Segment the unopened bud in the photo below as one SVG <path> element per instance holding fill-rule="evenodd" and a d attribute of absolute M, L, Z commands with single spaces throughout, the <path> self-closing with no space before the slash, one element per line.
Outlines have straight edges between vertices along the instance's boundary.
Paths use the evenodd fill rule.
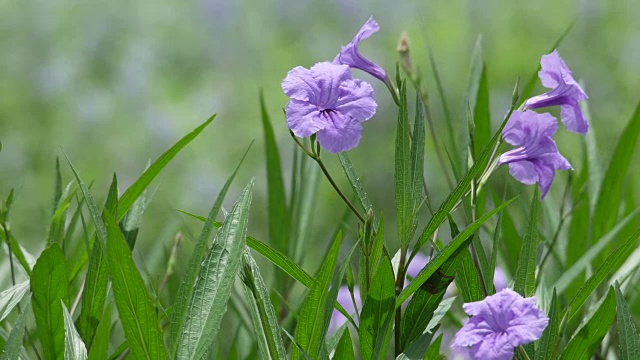
<path fill-rule="evenodd" d="M 410 53 L 410 44 L 408 35 L 409 34 L 405 31 L 401 33 L 398 43 L 397 48 L 400 58 L 400 63 L 403 69 L 412 79 L 414 78 L 413 71 L 412 63 Z"/>

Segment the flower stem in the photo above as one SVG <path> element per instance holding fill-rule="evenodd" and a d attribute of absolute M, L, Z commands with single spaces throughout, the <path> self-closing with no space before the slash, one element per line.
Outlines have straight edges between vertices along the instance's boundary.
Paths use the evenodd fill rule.
<path fill-rule="evenodd" d="M 311 156 L 317 162 L 325 176 L 329 181 L 334 189 L 346 204 L 351 210 L 359 219 L 364 225 L 365 219 L 346 196 L 340 189 L 330 174 L 328 170 L 319 156 Z"/>

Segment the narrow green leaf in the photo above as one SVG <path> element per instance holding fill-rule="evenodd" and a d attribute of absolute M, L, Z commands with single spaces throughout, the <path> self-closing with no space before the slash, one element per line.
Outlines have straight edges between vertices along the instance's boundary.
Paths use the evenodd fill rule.
<path fill-rule="evenodd" d="M 621 221 L 612 229 L 599 240 L 579 259 L 568 269 L 562 272 L 552 288 L 555 288 L 558 293 L 563 293 L 568 288 L 570 284 L 577 280 L 578 277 L 590 266 L 592 262 L 604 248 L 617 239 L 620 232 L 640 213 L 640 209 L 636 209 Z"/>
<path fill-rule="evenodd" d="M 62 197 L 62 174 L 61 176 L 59 157 L 56 157 L 55 169 L 54 188 L 54 192 L 52 208 L 52 214 L 55 214 L 60 205 L 60 201 Z"/>
<path fill-rule="evenodd" d="M 73 182 L 68 184 L 63 193 L 60 194 L 60 198 L 55 201 L 59 206 L 55 209 L 50 221 L 47 231 L 47 244 L 51 244 L 55 242 L 61 244 L 64 237 L 64 230 L 66 223 L 66 219 L 67 211 L 75 194 L 75 190 L 73 191 L 70 189 Z"/>
<path fill-rule="evenodd" d="M 352 188 L 356 194 L 360 204 L 365 212 L 373 207 L 365 191 L 361 181 L 354 169 L 349 157 L 346 152 L 337 153 L 340 161 L 340 162 Z"/>
<path fill-rule="evenodd" d="M 535 354 L 534 360 L 542 360 L 555 358 L 556 349 L 556 345 L 560 339 L 560 324 L 562 320 L 562 315 L 560 308 L 559 300 L 556 293 L 554 288 L 549 314 L 548 313 L 549 323 L 547 327 L 544 331 L 541 339 L 539 340 Z"/>
<path fill-rule="evenodd" d="M 424 171 L 425 138 L 426 136 L 424 123 L 425 119 L 423 104 L 420 98 L 419 90 L 416 95 L 416 110 L 413 128 L 413 135 L 411 143 L 411 215 L 411 219 L 409 224 L 407 240 L 409 241 L 413 236 L 415 232 L 419 216 L 418 212 L 423 201 Z"/>
<path fill-rule="evenodd" d="M 523 238 L 523 241 L 518 262 L 518 267 L 516 271 L 515 278 L 514 290 L 525 297 L 533 296 L 535 292 L 536 253 L 540 237 L 538 227 L 540 216 L 540 191 L 538 186 L 535 186 L 533 197 L 531 203 L 527 229 Z"/>
<path fill-rule="evenodd" d="M 266 106 L 263 92 L 261 90 L 260 95 L 260 102 L 262 122 L 264 134 L 267 177 L 269 230 L 270 238 L 271 242 L 278 251 L 285 252 L 288 250 L 289 220 L 287 209 L 285 191 L 282 176 L 281 163 L 276 141 L 271 122 Z"/>
<path fill-rule="evenodd" d="M 427 326 L 420 336 L 412 342 L 400 356 L 398 356 L 396 360 L 430 359 L 438 359 L 439 357 L 434 357 L 430 354 L 434 353 L 439 354 L 440 343 L 438 339 L 436 339 L 437 345 L 435 350 L 432 349 L 433 344 L 429 345 L 439 326 L 442 319 L 447 313 L 455 300 L 455 296 L 445 299 L 439 304 Z"/>
<path fill-rule="evenodd" d="M 425 360 L 432 360 L 440 359 L 440 349 L 443 335 L 441 333 L 429 346 L 425 355 L 423 358 Z"/>
<path fill-rule="evenodd" d="M 509 200 L 503 203 L 477 220 L 466 228 L 457 236 L 439 253 L 435 255 L 427 265 L 399 295 L 396 301 L 396 308 L 400 307 L 402 303 L 408 299 L 419 288 L 450 258 L 461 248 L 467 246 L 471 240 L 470 236 L 478 230 L 480 226 L 495 214 L 508 205 L 518 197 Z"/>
<path fill-rule="evenodd" d="M 402 349 L 404 349 L 422 335 L 433 316 L 433 315 L 444 296 L 446 287 L 433 292 L 420 288 L 414 293 L 402 317 L 401 338 Z"/>
<path fill-rule="evenodd" d="M 170 336 L 170 342 L 172 344 L 172 354 L 175 354 L 178 337 L 184 323 L 186 311 L 193 294 L 194 287 L 203 258 L 205 257 L 215 221 L 222 206 L 223 201 L 238 171 L 251 147 L 252 142 L 243 155 L 233 172 L 226 181 L 216 199 L 211 209 L 207 219 L 200 219 L 205 222 L 204 226 L 187 265 L 187 268 L 179 287 L 171 315 Z"/>
<path fill-rule="evenodd" d="M 28 299 L 25 307 L 16 320 L 5 344 L 0 355 L 0 360 L 10 360 L 19 359 L 21 351 L 24 347 L 22 345 L 26 327 L 27 314 L 30 307 L 30 299 Z"/>
<path fill-rule="evenodd" d="M 184 322 L 179 334 L 176 359 L 200 359 L 205 355 L 214 341 L 224 316 L 235 278 L 239 271 L 245 242 L 249 211 L 252 196 L 253 180 L 251 180 L 244 190 L 219 231 L 215 236 L 211 250 L 202 263 L 185 315 Z"/>
<path fill-rule="evenodd" d="M 96 330 L 93 342 L 90 347 L 88 356 L 89 360 L 100 360 L 108 358 L 108 350 L 110 337 L 111 323 L 111 302 L 106 307 L 106 308 L 98 326 Z"/>
<path fill-rule="evenodd" d="M 397 214 L 398 234 L 401 244 L 407 244 L 410 224 L 413 218 L 412 193 L 411 164 L 411 157 L 410 153 L 411 143 L 408 116 L 406 86 L 406 80 L 400 84 L 400 104 L 398 112 L 397 127 L 397 131 L 395 143 L 395 169 L 394 174 L 395 194 Z"/>
<path fill-rule="evenodd" d="M 69 301 L 68 278 L 66 260 L 58 244 L 54 244 L 43 251 L 35 264 L 30 281 L 33 299 L 32 306 L 36 321 L 37 329 L 42 345 L 44 356 L 48 359 L 64 359 L 65 335 L 63 313 L 60 303 L 61 299 L 68 306 Z"/>
<path fill-rule="evenodd" d="M 640 132 L 640 102 L 636 108 L 632 117 L 623 132 L 617 144 L 604 177 L 592 219 L 593 224 L 592 233 L 592 240 L 598 239 L 607 232 L 615 225 L 618 218 L 619 207 L 623 197 L 624 183 L 627 179 L 629 168 L 634 155 L 636 146 Z"/>
<path fill-rule="evenodd" d="M 569 309 L 569 321 L 583 309 L 581 309 L 586 300 L 594 291 L 597 287 L 612 270 L 618 268 L 637 246 L 637 240 L 640 235 L 640 228 L 639 228 L 614 250 L 594 272 L 584 285 L 580 289 L 568 304 L 567 307 Z"/>
<path fill-rule="evenodd" d="M 340 360 L 355 360 L 354 350 L 349 331 L 348 330 L 343 332 L 343 334 L 336 348 L 333 359 Z"/>
<path fill-rule="evenodd" d="M 425 227 L 422 232 L 412 253 L 414 254 L 430 239 L 433 234 L 445 220 L 461 196 L 465 193 L 471 182 L 480 172 L 484 167 L 480 165 L 486 163 L 493 152 L 493 148 L 498 142 L 501 137 L 501 132 L 509 119 L 514 108 L 512 107 L 499 129 L 482 151 L 474 164 L 460 181 L 456 187 L 447 197 Z"/>
<path fill-rule="evenodd" d="M 264 359 L 285 359 L 286 353 L 280 333 L 280 328 L 275 311 L 270 299 L 269 292 L 257 265 L 248 250 L 246 248 L 243 255 L 244 269 L 242 276 L 244 283 L 245 295 L 250 304 L 251 315 L 259 346 L 262 352 Z"/>
<path fill-rule="evenodd" d="M 616 295 L 612 286 L 608 292 L 606 297 L 589 321 L 579 330 L 569 342 L 565 348 L 560 358 L 562 360 L 572 360 L 587 359 L 591 357 L 608 331 L 613 321 L 616 314 Z"/>
<path fill-rule="evenodd" d="M 181 139 L 155 161 L 151 165 L 122 195 L 119 202 L 119 220 L 123 217 L 136 200 L 144 191 L 153 180 L 170 161 L 187 145 L 194 139 L 215 119 L 216 115 L 214 114 L 201 125 Z"/>
<path fill-rule="evenodd" d="M 456 285 L 459 290 L 464 302 L 473 302 L 482 300 L 485 296 L 482 290 L 482 285 L 479 272 L 474 263 L 472 255 L 469 249 L 464 249 L 456 257 L 454 262 L 455 274 L 455 279 Z M 448 216 L 451 230 L 451 237 L 454 238 L 460 233 L 452 217 Z M 484 250 L 478 249 L 480 251 Z"/>
<path fill-rule="evenodd" d="M 615 283 L 616 300 L 618 332 L 618 336 L 621 360 L 629 360 L 636 359 L 640 351 L 640 336 L 636 329 L 633 318 L 629 310 L 629 307 L 626 301 L 618 283 Z"/>
<path fill-rule="evenodd" d="M 22 299 L 29 289 L 30 284 L 29 280 L 17 284 L 6 290 L 0 293 L 0 322 L 5 319 Z"/>
<path fill-rule="evenodd" d="M 121 230 L 130 249 L 134 248 L 144 212 L 150 202 L 145 195 L 146 193 L 146 189 L 133 204 L 129 211 L 125 214 L 123 219 L 119 223 Z"/>
<path fill-rule="evenodd" d="M 384 257 L 375 275 L 361 312 L 359 329 L 360 349 L 362 359 L 368 360 L 379 359 L 384 359 L 390 336 L 394 314 L 395 281 L 391 263 L 388 258 Z"/>
<path fill-rule="evenodd" d="M 324 342 L 328 325 L 328 321 L 324 320 L 331 314 L 326 314 L 325 305 L 329 299 L 329 294 L 333 276 L 336 272 L 336 268 L 341 242 L 341 233 L 334 240 L 326 255 L 310 291 L 301 307 L 298 316 L 298 320 L 295 332 L 295 340 L 306 354 L 315 359 L 321 352 Z M 292 360 L 300 359 L 302 354 L 295 350 L 291 355 Z M 335 296 L 331 303 L 335 302 Z"/>
<path fill-rule="evenodd" d="M 74 325 L 73 320 L 67 309 L 65 304 L 61 299 L 61 305 L 64 317 L 65 350 L 64 351 L 64 360 L 87 360 L 87 351 L 83 342 Z"/>
<path fill-rule="evenodd" d="M 106 253 L 109 271 L 112 283 L 113 293 L 121 322 L 132 356 L 137 359 L 166 359 L 167 355 L 154 306 L 143 279 L 137 269 L 131 252 L 116 222 L 115 217 L 106 210 L 103 217 L 108 236 Z"/>

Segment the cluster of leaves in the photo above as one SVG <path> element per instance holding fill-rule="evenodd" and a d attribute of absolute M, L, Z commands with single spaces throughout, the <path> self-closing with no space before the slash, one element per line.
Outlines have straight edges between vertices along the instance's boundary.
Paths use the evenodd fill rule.
<path fill-rule="evenodd" d="M 251 333 L 253 347 L 247 358 L 294 359 L 386 359 L 392 351 L 397 359 L 432 359 L 440 357 L 442 337 L 435 332 L 460 321 L 459 311 L 452 306 L 457 299 L 444 297 L 447 286 L 454 280 L 463 302 L 477 301 L 495 292 L 492 279 L 499 257 L 514 279 L 512 287 L 524 296 L 536 296 L 551 320 L 540 341 L 517 350 L 518 359 L 580 359 L 617 353 L 621 359 L 633 359 L 640 350 L 640 340 L 632 318 L 639 313 L 640 299 L 634 291 L 638 283 L 636 247 L 640 233 L 637 207 L 624 185 L 640 130 L 640 107 L 636 111 L 620 139 L 606 169 L 598 162 L 593 133 L 584 140 L 584 159 L 576 176 L 569 178 L 559 212 L 533 192 L 531 204 L 504 196 L 512 191 L 483 177 L 500 145 L 500 133 L 509 118 L 491 135 L 487 72 L 478 47 L 473 57 L 467 96 L 467 126 L 455 126 L 455 120 L 447 118 L 449 165 L 441 161 L 443 172 L 452 172 L 451 192 L 435 210 L 423 174 L 427 126 L 434 128 L 420 78 L 409 72 L 409 81 L 417 89 L 413 124 L 409 120 L 407 81 L 398 76 L 399 100 L 395 153 L 396 237 L 385 232 L 384 219 L 377 214 L 347 153 L 338 156 L 359 206 L 350 206 L 363 220 L 354 245 L 344 247 L 344 228 L 340 225 L 314 277 L 299 266 L 309 234 L 320 171 L 310 159 L 296 150 L 288 196 L 285 188 L 278 148 L 263 97 L 261 103 L 266 148 L 269 230 L 268 244 L 246 234 L 254 180 L 248 183 L 222 222 L 218 222 L 223 202 L 241 163 L 226 181 L 206 218 L 185 212 L 187 216 L 203 221 L 203 226 L 172 302 L 164 305 L 147 285 L 132 255 L 147 200 L 146 189 L 166 165 L 213 121 L 212 117 L 165 152 L 120 196 L 115 175 L 103 206 L 98 206 L 88 186 L 69 162 L 75 178 L 64 189 L 58 162 L 53 207 L 45 250 L 34 260 L 20 245 L 8 222 L 14 193 L 10 193 L 0 209 L 0 238 L 7 252 L 14 286 L 0 293 L 0 342 L 3 358 L 115 359 L 128 355 L 136 359 L 199 359 L 214 356 L 228 304 L 241 319 L 246 314 L 251 320 L 240 325 Z M 358 314 L 348 314 L 337 301 L 338 289 L 345 279 L 352 293 L 357 282 L 363 307 Z M 432 259 L 405 287 L 405 269 L 418 252 L 431 247 Z M 256 252 L 278 268 L 270 288 L 254 258 Z M 335 308 L 350 320 L 332 335 L 327 332 Z M 452 239 L 445 244 L 438 230 L 447 221 Z M 237 278 L 244 291 L 243 299 L 231 298 Z M 224 356 L 236 358 L 241 351 L 234 344 Z M 295 289 L 301 286 L 307 289 L 302 300 L 296 300 Z M 519 105 L 516 86 L 511 112 Z M 533 80 L 523 89 L 523 99 L 531 91 Z M 439 80 L 433 58 L 434 79 Z M 399 246 L 397 257 L 389 249 Z M 459 128 L 470 129 L 460 137 Z M 524 222 L 517 214 L 527 213 Z"/>

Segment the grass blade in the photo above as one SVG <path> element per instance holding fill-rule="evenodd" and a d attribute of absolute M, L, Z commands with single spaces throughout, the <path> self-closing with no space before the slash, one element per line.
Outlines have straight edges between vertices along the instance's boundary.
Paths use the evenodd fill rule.
<path fill-rule="evenodd" d="M 590 319 L 569 342 L 565 348 L 560 358 L 562 360 L 577 360 L 590 358 L 595 351 L 606 334 L 607 334 L 616 314 L 616 295 L 612 286 L 608 292 L 606 297 L 602 303 Z"/>
<path fill-rule="evenodd" d="M 30 284 L 29 280 L 28 280 L 21 283 L 17 284 L 6 290 L 0 293 L 0 322 L 5 319 L 22 299 L 25 294 L 29 291 Z"/>
<path fill-rule="evenodd" d="M 176 355 L 176 359 L 199 359 L 204 356 L 215 339 L 225 312 L 235 278 L 240 268 L 245 241 L 249 209 L 252 197 L 253 179 L 245 188 L 219 231 L 215 236 L 211 250 L 202 263 L 185 315 L 184 324 L 180 331 Z"/>
<path fill-rule="evenodd" d="M 411 215 L 411 219 L 409 224 L 407 240 L 411 239 L 415 232 L 418 220 L 418 212 L 423 201 L 424 171 L 425 139 L 426 135 L 425 130 L 425 119 L 423 103 L 420 98 L 420 92 L 416 93 L 416 110 L 413 128 L 413 136 L 411 144 Z"/>
<path fill-rule="evenodd" d="M 87 360 L 87 351 L 83 342 L 74 325 L 73 320 L 62 300 L 61 304 L 64 317 L 65 345 L 64 360 Z"/>
<path fill-rule="evenodd" d="M 427 265 L 399 295 L 396 300 L 396 309 L 414 293 L 423 284 L 450 258 L 461 248 L 465 247 L 471 242 L 471 235 L 475 233 L 480 227 L 485 222 L 495 214 L 515 200 L 517 198 L 512 198 L 481 217 L 466 228 L 457 236 L 439 253 L 433 257 Z"/>
<path fill-rule="evenodd" d="M 65 334 L 63 312 L 60 303 L 61 299 L 67 306 L 69 302 L 68 278 L 66 260 L 58 244 L 53 244 L 42 252 L 34 267 L 30 281 L 33 299 L 32 306 L 36 321 L 37 329 L 42 345 L 44 356 L 48 359 L 63 359 L 65 348 Z"/>
<path fill-rule="evenodd" d="M 628 305 L 625 300 L 622 292 L 618 283 L 616 282 L 615 286 L 617 315 L 619 348 L 620 348 L 620 360 L 631 360 L 636 358 L 640 352 L 640 337 L 637 331 Z"/>
<path fill-rule="evenodd" d="M 361 312 L 359 329 L 360 347 L 361 357 L 366 360 L 383 359 L 386 354 L 386 349 L 388 345 L 394 314 L 395 281 L 391 263 L 387 257 L 384 257 L 375 275 Z"/>
<path fill-rule="evenodd" d="M 395 166 L 394 177 L 396 208 L 397 212 L 398 236 L 400 243 L 404 246 L 408 241 L 410 223 L 413 218 L 412 194 L 411 161 L 410 148 L 411 148 L 408 116 L 406 86 L 406 80 L 400 84 L 400 104 L 398 112 L 397 127 L 397 131 L 395 143 Z"/>
<path fill-rule="evenodd" d="M 538 226 L 540 219 L 540 190 L 536 185 L 531 203 L 527 229 L 524 235 L 516 272 L 515 279 L 514 290 L 525 297 L 529 297 L 534 295 L 535 291 L 536 254 L 538 245 L 540 241 Z"/>
<path fill-rule="evenodd" d="M 201 219 L 205 222 L 201 233 L 190 258 L 184 275 L 179 287 L 174 305 L 174 309 L 171 315 L 170 336 L 170 341 L 173 345 L 171 354 L 175 354 L 176 341 L 183 326 L 186 312 L 188 306 L 194 290 L 194 286 L 198 275 L 198 271 L 207 250 L 213 227 L 223 202 L 230 187 L 251 146 L 251 143 L 231 175 L 226 181 L 216 199 L 211 209 L 207 219 Z"/>
<path fill-rule="evenodd" d="M 250 304 L 251 315 L 260 348 L 265 359 L 285 359 L 286 353 L 280 333 L 280 329 L 274 308 L 270 300 L 269 292 L 256 264 L 249 251 L 246 248 L 243 255 L 244 269 L 242 275 L 246 297 Z"/>

